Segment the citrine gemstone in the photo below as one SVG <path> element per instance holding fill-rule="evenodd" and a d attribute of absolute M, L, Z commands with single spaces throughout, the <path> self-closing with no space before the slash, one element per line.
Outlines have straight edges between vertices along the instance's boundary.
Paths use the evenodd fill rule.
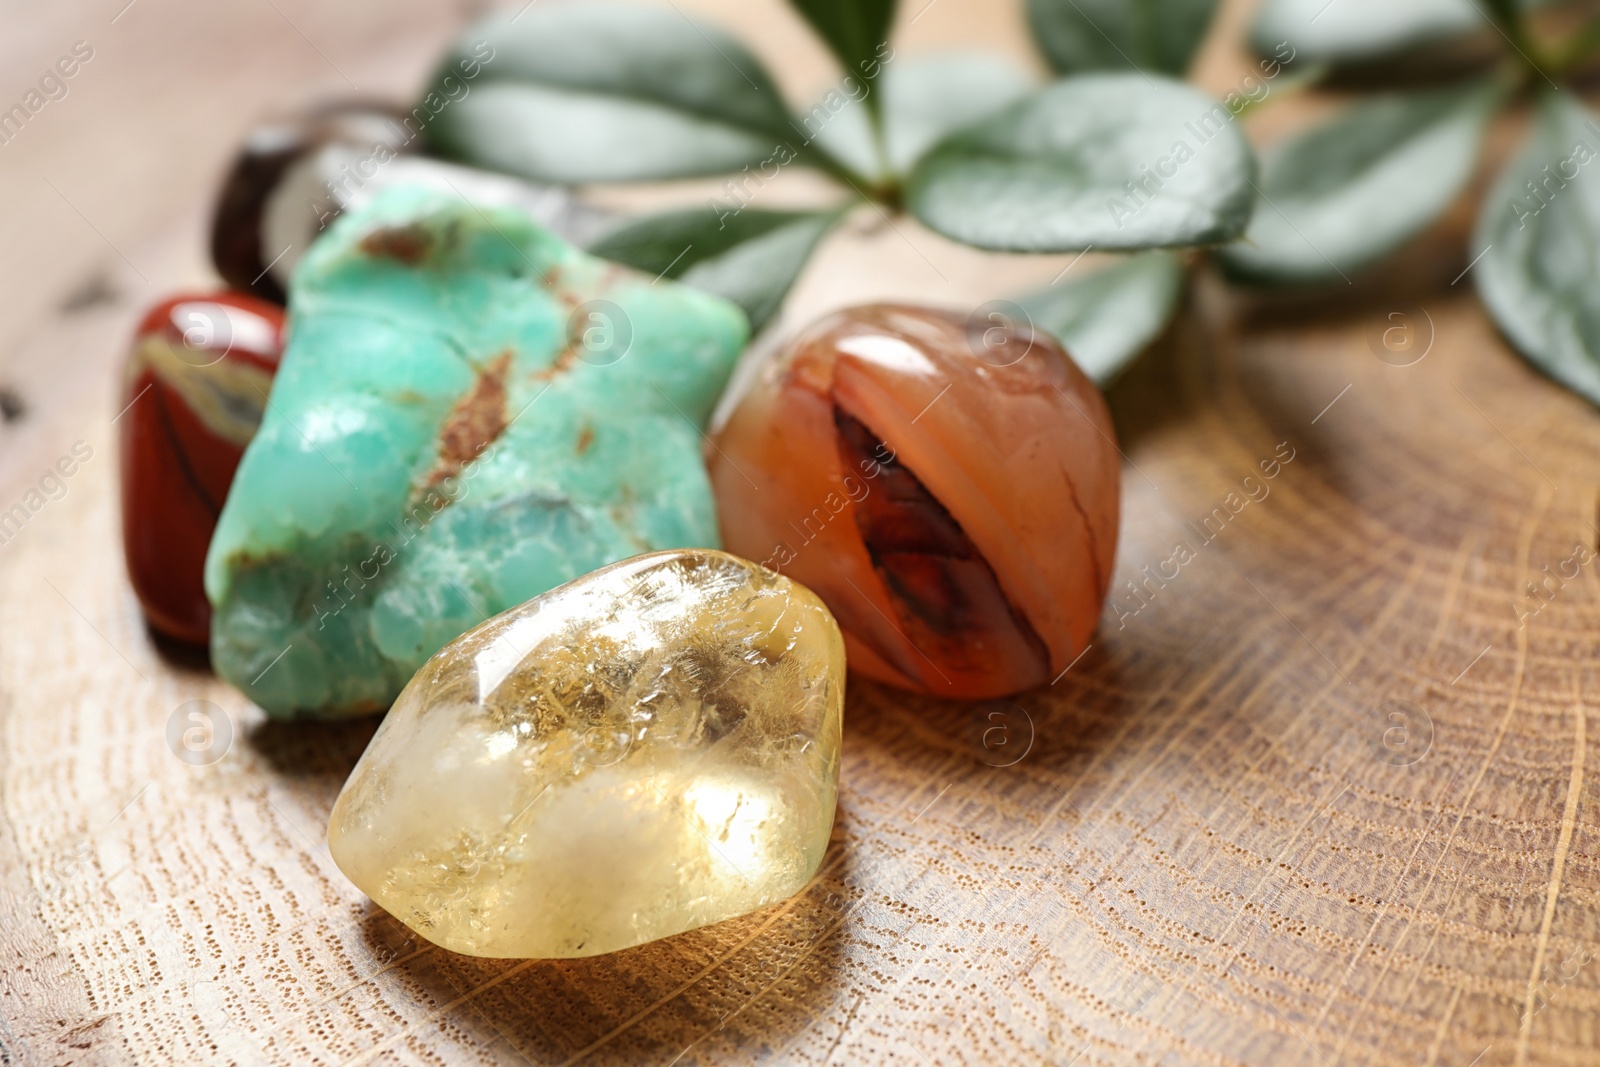
<path fill-rule="evenodd" d="M 484 619 L 605 564 L 655 549 L 719 545 L 712 496 L 701 456 L 703 427 L 748 335 L 744 313 L 720 297 L 630 271 L 579 252 L 516 209 L 483 207 L 423 187 L 397 187 L 339 218 L 297 267 L 291 291 L 292 329 L 260 431 L 246 452 L 213 539 L 205 581 L 213 605 L 212 658 L 216 671 L 273 715 L 347 715 L 383 710 L 431 654 Z"/>
<path fill-rule="evenodd" d="M 128 360 L 120 415 L 122 528 L 129 578 L 152 628 L 182 642 L 204 645 L 208 640 L 211 611 L 203 589 L 204 562 L 211 537 L 244 449 L 257 429 L 281 352 L 284 318 L 280 308 L 240 293 L 182 294 L 153 307 L 140 325 Z"/>
<path fill-rule="evenodd" d="M 506 612 L 453 641 L 423 666 L 390 710 L 333 807 L 328 832 L 330 851 L 339 868 L 377 903 L 425 938 L 451 951 L 491 957 L 578 957 L 610 952 L 738 916 L 784 899 L 803 888 L 821 864 L 835 814 L 845 664 L 842 637 L 832 616 L 815 594 L 787 578 L 716 550 L 679 550 L 635 557 L 589 574 Z"/>
<path fill-rule="evenodd" d="M 811 327 L 762 368 L 717 435 L 708 455 L 725 547 L 800 580 L 819 594 L 841 622 L 854 671 L 905 688 L 953 698 L 990 698 L 1051 682 L 1087 646 L 1112 576 L 1120 506 L 1120 456 L 1109 414 L 1101 394 L 1053 339 L 999 322 L 914 306 L 874 305 L 838 312 Z"/>

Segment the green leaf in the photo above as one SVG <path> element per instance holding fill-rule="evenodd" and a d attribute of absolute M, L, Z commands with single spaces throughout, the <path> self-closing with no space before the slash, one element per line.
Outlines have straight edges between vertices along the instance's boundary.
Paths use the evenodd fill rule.
<path fill-rule="evenodd" d="M 1296 61 L 1359 61 L 1466 34 L 1487 26 L 1486 18 L 1467 0 L 1326 0 L 1267 0 L 1252 26 L 1251 37 L 1255 49 L 1263 55 L 1274 54 L 1287 61 L 1289 56 L 1276 50 L 1284 44 Z"/>
<path fill-rule="evenodd" d="M 545 181 L 568 182 L 651 180 L 721 173 L 769 158 L 778 142 L 794 136 L 783 101 L 768 72 L 746 48 L 716 27 L 693 21 L 677 11 L 604 2 L 533 7 L 488 18 L 464 34 L 446 60 L 430 96 L 447 98 L 427 128 L 434 150 L 469 163 Z"/>
<path fill-rule="evenodd" d="M 1216 243 L 1234 238 L 1247 226 L 1254 203 L 1254 157 L 1226 107 L 1175 80 L 1133 73 L 1083 75 L 1054 83 L 992 117 L 958 131 L 935 147 L 915 168 L 908 183 L 907 206 L 924 224 L 958 241 L 984 248 L 1015 251 L 1125 250 Z"/>
<path fill-rule="evenodd" d="M 1282 61 L 1325 61 L 1339 63 L 1359 63 L 1491 29 L 1489 10 L 1476 0 L 1331 0 L 1267 0 L 1258 14 L 1250 33 L 1253 48 L 1261 55 L 1274 55 Z M 1525 10 L 1549 5 L 1550 0 L 1522 0 L 1516 6 Z"/>
<path fill-rule="evenodd" d="M 886 58 L 882 47 L 887 41 L 897 6 L 895 0 L 789 0 L 823 40 L 849 76 L 866 81 L 869 85 L 876 80 Z"/>
<path fill-rule="evenodd" d="M 905 57 L 886 67 L 880 86 L 888 161 L 894 174 L 905 174 L 933 144 L 948 134 L 1012 103 L 1029 92 L 1029 80 L 1016 64 L 990 54 L 961 52 Z M 831 90 L 811 109 L 797 117 L 803 134 L 862 174 L 883 180 L 882 162 L 874 148 L 869 119 L 860 98 L 843 86 Z"/>
<path fill-rule="evenodd" d="M 837 220 L 835 215 L 821 215 L 793 223 L 734 248 L 720 256 L 698 263 L 680 277 L 683 282 L 721 295 L 740 305 L 750 319 L 752 332 L 761 330 L 776 313 L 821 239 Z"/>
<path fill-rule="evenodd" d="M 671 211 L 630 221 L 602 236 L 589 247 L 590 252 L 649 273 L 676 279 L 733 300 L 745 310 L 755 333 L 774 315 L 822 236 L 843 216 L 843 210 L 823 212 L 741 210 L 736 212 L 710 206 Z"/>
<path fill-rule="evenodd" d="M 1083 370 L 1099 385 L 1107 385 L 1162 332 L 1176 308 L 1183 288 L 1184 272 L 1177 256 L 1168 252 L 1150 252 L 1130 257 L 1119 264 L 1064 280 L 1017 301 L 1035 326 L 1057 337 Z"/>
<path fill-rule="evenodd" d="M 1136 69 L 1181 75 L 1186 71 L 1214 15 L 1218 0 L 1027 0 L 1027 16 L 1035 39 L 1054 70 L 1064 74 L 1098 70 Z"/>
<path fill-rule="evenodd" d="M 1217 252 L 1225 271 L 1237 278 L 1263 282 L 1310 283 L 1340 280 L 1391 253 L 1442 215 L 1470 180 L 1476 166 L 1485 126 L 1501 93 L 1492 87 L 1474 87 L 1370 98 L 1348 108 L 1327 123 L 1301 133 L 1263 156 L 1260 190 L 1263 198 L 1243 239 Z"/>
<path fill-rule="evenodd" d="M 1473 246 L 1482 253 L 1473 268 L 1479 293 L 1494 320 L 1513 345 L 1535 366 L 1596 404 L 1600 404 L 1600 124 L 1575 96 L 1552 93 L 1543 101 L 1537 125 L 1529 141 L 1503 173 L 1481 208 Z"/>

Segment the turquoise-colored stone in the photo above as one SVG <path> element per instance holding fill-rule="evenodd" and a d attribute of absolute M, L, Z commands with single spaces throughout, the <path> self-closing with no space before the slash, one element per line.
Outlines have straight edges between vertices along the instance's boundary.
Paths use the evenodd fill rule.
<path fill-rule="evenodd" d="M 338 221 L 298 266 L 291 285 L 289 340 L 260 430 L 246 450 L 206 559 L 206 590 L 215 610 L 211 652 L 216 670 L 274 716 L 354 714 L 384 709 L 430 654 L 484 619 L 602 565 L 641 553 L 675 547 L 718 547 L 717 522 L 701 455 L 702 429 L 748 335 L 742 311 L 720 298 L 638 274 L 575 250 L 513 209 L 479 209 L 446 194 L 409 187 L 393 189 Z M 594 317 L 573 312 L 592 299 L 621 310 Z"/>

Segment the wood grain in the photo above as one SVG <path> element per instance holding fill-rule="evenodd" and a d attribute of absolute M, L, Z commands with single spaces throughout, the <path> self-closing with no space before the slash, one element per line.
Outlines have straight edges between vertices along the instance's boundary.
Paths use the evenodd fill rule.
<path fill-rule="evenodd" d="M 1145 580 L 1185 537 L 1195 558 L 1106 613 L 1092 649 L 1054 685 L 1012 701 L 951 705 L 851 682 L 839 818 L 824 871 L 803 894 L 759 914 L 601 959 L 557 962 L 475 961 L 419 943 L 349 885 L 329 860 L 322 831 L 330 805 L 374 724 L 274 725 L 197 665 L 163 655 L 143 630 L 121 567 L 115 524 L 116 365 L 141 304 L 202 278 L 200 209 L 235 137 L 269 105 L 346 87 L 331 62 L 365 85 L 403 94 L 463 12 L 426 5 L 228 5 L 143 0 L 112 25 L 119 4 L 33 11 L 6 48 L 9 69 L 28 72 L 92 29 L 102 51 L 69 98 L 1 154 L 7 197 L 5 379 L 32 402 L 27 417 L 0 430 L 0 505 L 8 506 L 78 439 L 95 455 L 0 553 L 0 1063 L 1115 1064 L 1499 1065 L 1595 1063 L 1600 1042 L 1600 830 L 1591 793 L 1600 636 L 1600 564 L 1590 562 L 1519 626 L 1524 587 L 1595 538 L 1600 419 L 1510 355 L 1468 290 L 1462 210 L 1388 276 L 1316 304 L 1244 300 L 1203 277 L 1178 324 L 1111 394 L 1127 463 L 1118 584 Z M 803 281 L 781 330 L 868 296 L 969 305 L 1059 273 L 1068 257 L 1020 261 L 958 249 L 902 220 L 864 218 L 829 245 Z M 826 81 L 821 58 L 777 4 L 696 3 L 755 41 L 799 99 Z M 974 0 L 940 0 L 903 28 L 906 49 L 970 40 L 1023 53 L 1019 18 Z M 191 768 L 167 748 L 168 718 L 196 698 L 226 709 L 236 736 L 219 763 Z M 1433 336 L 1426 358 L 1403 368 L 1379 360 L 1368 342 L 1395 311 Z M 1262 498 L 1229 511 L 1262 461 L 1293 450 Z M 1219 37 L 1201 69 L 1211 88 L 1227 87 L 1238 61 Z M 79 203 L 69 212 L 41 176 Z M 803 180 L 771 196 L 811 195 Z M 1221 533 L 1198 545 L 1206 516 Z"/>

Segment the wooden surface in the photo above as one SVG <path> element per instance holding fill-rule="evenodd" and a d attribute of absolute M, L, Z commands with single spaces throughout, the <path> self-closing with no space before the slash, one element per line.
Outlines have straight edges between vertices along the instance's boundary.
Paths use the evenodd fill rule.
<path fill-rule="evenodd" d="M 1295 458 L 1132 616 L 1108 610 L 1090 652 L 1051 689 L 988 705 L 946 705 L 852 682 L 838 822 L 824 872 L 796 899 L 753 916 L 602 959 L 512 963 L 456 957 L 412 939 L 343 879 L 325 850 L 324 819 L 373 724 L 276 726 L 197 666 L 162 657 L 142 628 L 122 571 L 115 526 L 116 367 L 139 309 L 172 288 L 204 281 L 200 220 L 229 147 L 256 114 L 327 92 L 407 93 L 464 10 L 444 4 L 150 1 L 49 7 L 5 0 L 4 101 L 79 38 L 94 41 L 97 57 L 0 157 L 3 380 L 29 402 L 27 415 L 0 428 L 0 510 L 80 439 L 94 456 L 0 553 L 0 1063 L 571 1063 L 1492 1065 L 1595 1063 L 1600 1042 L 1600 836 L 1589 785 L 1598 767 L 1600 584 L 1592 561 L 1519 627 L 1523 585 L 1595 541 L 1600 418 L 1510 355 L 1457 275 L 1468 259 L 1460 225 L 1443 227 L 1399 272 L 1320 307 L 1247 305 L 1203 281 L 1178 326 L 1111 395 L 1127 455 L 1119 579 L 1140 577 L 1282 445 Z M 855 298 L 898 296 L 970 305 L 1061 271 L 1065 257 L 1020 261 L 959 250 L 905 222 L 866 219 L 829 244 L 798 290 L 785 328 Z M 735 23 L 800 99 L 827 81 L 821 57 L 774 0 L 679 3 Z M 903 26 L 902 48 L 968 43 L 1023 51 L 1018 13 L 974 0 L 940 0 Z M 219 763 L 193 768 L 167 747 L 168 718 L 194 698 L 226 709 L 235 737 Z M 1416 365 L 1379 361 L 1368 339 L 1408 306 L 1433 345 Z M 1201 80 L 1225 90 L 1238 68 L 1220 37 L 1208 52 Z M 772 201 L 815 191 L 799 179 Z"/>

